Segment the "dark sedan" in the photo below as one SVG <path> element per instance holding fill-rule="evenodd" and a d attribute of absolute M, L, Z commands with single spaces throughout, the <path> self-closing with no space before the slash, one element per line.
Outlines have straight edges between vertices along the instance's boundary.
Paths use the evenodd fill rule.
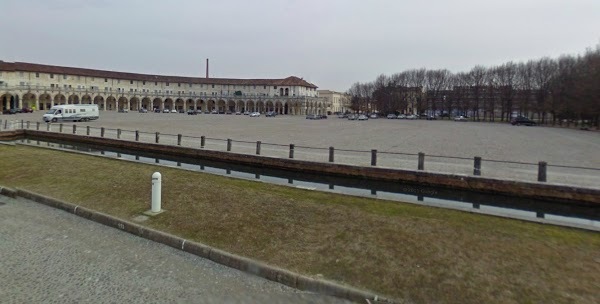
<path fill-rule="evenodd" d="M 519 116 L 519 117 L 514 118 L 511 120 L 511 124 L 519 126 L 519 125 L 532 126 L 536 126 L 537 124 L 536 122 L 528 118 L 523 116 Z"/>

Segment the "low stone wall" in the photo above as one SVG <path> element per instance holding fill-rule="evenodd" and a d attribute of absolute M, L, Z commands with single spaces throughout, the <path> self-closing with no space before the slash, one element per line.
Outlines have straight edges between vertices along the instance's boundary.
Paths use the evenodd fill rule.
<path fill-rule="evenodd" d="M 24 130 L 11 130 L 9 131 L 4 131 L 0 132 L 0 141 L 11 141 L 16 140 L 22 138 L 25 134 Z"/>
<path fill-rule="evenodd" d="M 69 134 L 29 130 L 21 130 L 27 138 L 36 138 L 42 140 L 55 140 L 125 149 L 134 152 L 147 152 L 177 157 L 183 157 L 278 169 L 301 172 L 374 180 L 398 182 L 479 192 L 571 203 L 583 203 L 600 204 L 600 189 L 581 188 L 568 186 L 494 179 L 474 176 L 457 175 L 374 167 L 367 167 L 330 163 L 323 163 L 261 156 L 166 145 Z"/>

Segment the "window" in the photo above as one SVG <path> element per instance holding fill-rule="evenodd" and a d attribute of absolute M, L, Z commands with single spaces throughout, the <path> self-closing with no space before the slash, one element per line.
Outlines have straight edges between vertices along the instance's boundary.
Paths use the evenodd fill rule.
<path fill-rule="evenodd" d="M 105 78 L 104 81 L 107 82 L 108 82 L 107 78 Z"/>
<path fill-rule="evenodd" d="M 213 88 L 216 86 L 213 84 L 212 87 Z"/>
<path fill-rule="evenodd" d="M 190 83 L 189 85 L 190 89 L 192 87 L 192 83 Z"/>
<path fill-rule="evenodd" d="M 39 78 L 39 73 L 36 72 L 36 78 Z"/>
<path fill-rule="evenodd" d="M 51 88 L 54 88 L 54 84 L 51 84 Z"/>
<path fill-rule="evenodd" d="M 105 87 L 105 91 L 108 91 L 108 87 Z"/>
<path fill-rule="evenodd" d="M 273 89 L 277 89 L 277 86 L 274 86 Z"/>
<path fill-rule="evenodd" d="M 146 83 L 146 81 L 143 81 L 143 85 L 147 84 Z"/>
<path fill-rule="evenodd" d="M 133 92 L 133 89 L 130 89 L 130 92 Z"/>
<path fill-rule="evenodd" d="M 263 89 L 266 89 L 266 86 L 264 86 Z"/>
<path fill-rule="evenodd" d="M 67 80 L 65 79 L 67 79 L 67 75 L 63 75 L 63 79 Z"/>
<path fill-rule="evenodd" d="M 80 80 L 81 78 L 81 76 L 77 76 L 77 80 Z"/>
<path fill-rule="evenodd" d="M 67 89 L 69 87 L 66 85 L 64 85 L 64 88 Z"/>
<path fill-rule="evenodd" d="M 181 85 L 182 84 L 178 83 L 178 87 L 181 87 Z"/>
<path fill-rule="evenodd" d="M 50 74 L 50 78 L 54 78 L 54 74 Z"/>
<path fill-rule="evenodd" d="M 133 84 L 133 80 L 130 80 L 130 84 Z"/>
<path fill-rule="evenodd" d="M 155 82 L 155 87 L 157 84 L 157 82 Z"/>
<path fill-rule="evenodd" d="M 25 84 L 25 82 L 20 82 L 20 86 L 24 86 Z"/>
<path fill-rule="evenodd" d="M 120 80 L 118 78 L 117 83 L 120 84 Z"/>
<path fill-rule="evenodd" d="M 169 86 L 169 82 L 166 82 L 166 86 Z"/>
<path fill-rule="evenodd" d="M 80 109 L 80 112 L 85 112 L 87 110 L 83 109 Z"/>

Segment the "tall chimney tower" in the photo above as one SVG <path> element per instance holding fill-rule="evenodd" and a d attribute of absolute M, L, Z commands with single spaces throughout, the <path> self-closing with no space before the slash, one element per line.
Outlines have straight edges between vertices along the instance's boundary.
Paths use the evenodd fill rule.
<path fill-rule="evenodd" d="M 209 76 L 209 60 L 207 57 L 206 62 L 206 77 L 208 80 Z"/>

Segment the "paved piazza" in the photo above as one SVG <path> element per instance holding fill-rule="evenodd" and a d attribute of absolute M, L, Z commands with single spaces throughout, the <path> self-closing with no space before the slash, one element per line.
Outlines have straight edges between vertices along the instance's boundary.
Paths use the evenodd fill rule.
<path fill-rule="evenodd" d="M 22 199 L 16 200 L 0 195 L 0 255 L 2 262 L 0 269 L 0 298 L 2 303 L 350 303 L 340 299 L 301 291 L 226 267 L 167 246 L 143 239 L 132 235 L 76 216 L 63 211 Z"/>
<path fill-rule="evenodd" d="M 267 156 L 288 157 L 288 144 L 296 144 L 295 159 L 327 162 L 329 146 L 336 147 L 335 163 L 370 165 L 372 148 L 379 150 L 377 166 L 415 170 L 417 166 L 417 155 L 387 154 L 380 152 L 396 152 L 414 154 L 421 152 L 425 153 L 425 170 L 470 175 L 473 170 L 473 156 L 483 157 L 482 176 L 487 177 L 537 181 L 537 162 L 548 161 L 548 182 L 600 188 L 600 171 L 556 168 L 551 165 L 600 168 L 600 132 L 565 128 L 513 126 L 507 123 L 479 123 L 473 122 L 371 119 L 367 121 L 351 121 L 331 116 L 325 120 L 308 120 L 301 116 L 251 117 L 244 115 L 203 114 L 195 115 L 168 113 L 121 113 L 102 111 L 99 120 L 86 123 L 77 123 L 82 134 L 84 126 L 98 127 L 149 132 L 141 135 L 141 141 L 154 142 L 154 132 L 161 132 L 161 143 L 176 144 L 176 137 L 165 134 L 180 134 L 197 137 L 206 136 L 206 149 L 225 151 L 227 138 L 233 139 L 232 152 L 255 154 L 256 141 L 262 141 L 261 154 Z M 30 114 L 5 115 L 0 118 L 36 121 L 41 122 L 42 111 Z M 200 138 L 184 138 L 182 145 L 199 147 Z M 530 165 L 488 162 L 487 159 L 533 163 Z M 465 157 L 467 160 L 434 157 L 434 155 Z M 133 133 L 123 132 L 122 139 L 134 139 Z M 66 123 L 65 132 L 71 132 L 71 123 Z M 115 137 L 115 131 L 107 131 L 106 136 Z M 339 151 L 340 149 L 359 150 L 364 152 Z M 99 136 L 99 130 L 93 129 L 92 135 Z M 278 144 L 282 146 L 271 146 L 266 143 Z M 55 123 L 52 130 L 59 130 Z M 304 147 L 314 147 L 323 149 L 309 149 Z"/>

